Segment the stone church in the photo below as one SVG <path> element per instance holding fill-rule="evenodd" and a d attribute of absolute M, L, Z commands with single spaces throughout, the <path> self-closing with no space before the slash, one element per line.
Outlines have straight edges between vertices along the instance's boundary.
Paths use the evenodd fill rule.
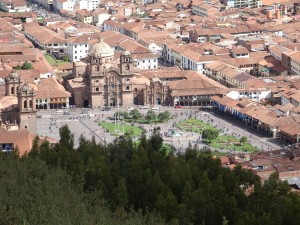
<path fill-rule="evenodd" d="M 133 76 L 132 72 L 134 63 L 130 53 L 126 51 L 122 52 L 120 56 L 120 61 L 118 64 L 114 57 L 114 50 L 100 38 L 98 43 L 94 44 L 90 49 L 88 53 L 88 57 L 83 60 L 82 62 L 74 63 L 73 72 L 73 79 L 66 81 L 66 87 L 72 94 L 74 104 L 78 107 L 91 107 L 96 108 L 106 106 L 116 106 L 133 105 L 133 91 L 132 80 Z"/>
<path fill-rule="evenodd" d="M 2 97 L 0 101 L 0 107 L 1 117 L 0 126 L 5 128 L 8 130 L 13 130 L 22 129 L 26 128 L 29 132 L 36 134 L 37 130 L 36 119 L 36 101 L 34 89 L 27 83 L 23 82 L 20 76 L 16 71 L 12 71 L 5 79 L 5 96 Z"/>
<path fill-rule="evenodd" d="M 195 71 L 187 71 L 176 67 L 166 68 L 160 68 L 153 70 L 148 70 L 138 71 L 131 55 L 128 51 L 121 52 L 116 52 L 106 43 L 100 38 L 98 42 L 91 47 L 87 57 L 78 62 L 74 62 L 72 77 L 65 81 L 65 85 L 67 90 L 72 93 L 71 105 L 75 105 L 79 108 L 84 107 L 88 107 L 97 108 L 107 106 L 111 107 L 118 106 L 126 107 L 134 105 L 163 105 L 170 106 L 174 105 L 193 106 L 205 106 L 210 104 L 210 96 L 224 93 L 224 87 L 206 76 Z"/>

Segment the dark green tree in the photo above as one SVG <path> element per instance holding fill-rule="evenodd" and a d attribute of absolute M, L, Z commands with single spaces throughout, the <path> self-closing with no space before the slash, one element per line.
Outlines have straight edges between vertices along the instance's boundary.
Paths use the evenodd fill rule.
<path fill-rule="evenodd" d="M 248 142 L 248 140 L 246 136 L 242 136 L 239 141 L 241 141 L 239 142 L 243 144 L 243 145 Z"/>
<path fill-rule="evenodd" d="M 33 69 L 33 67 L 31 63 L 26 62 L 25 61 L 21 67 L 22 70 L 26 70 Z"/>
<path fill-rule="evenodd" d="M 171 116 L 170 112 L 169 111 L 165 111 L 160 113 L 159 113 L 157 117 L 160 121 L 161 122 L 165 122 L 169 120 L 170 120 Z"/>
<path fill-rule="evenodd" d="M 154 111 L 153 110 L 149 110 L 146 115 L 145 118 L 147 121 L 151 122 L 155 120 L 156 119 L 156 115 Z"/>
<path fill-rule="evenodd" d="M 142 116 L 142 115 L 139 110 L 135 109 L 134 109 L 132 110 L 131 110 L 129 114 L 132 118 L 133 120 L 137 120 L 143 117 Z"/>
<path fill-rule="evenodd" d="M 202 133 L 202 138 L 206 140 L 210 143 L 212 142 L 212 140 L 216 139 L 218 137 L 219 133 L 220 132 L 216 129 L 212 129 L 211 128 L 207 129 L 204 129 Z"/>

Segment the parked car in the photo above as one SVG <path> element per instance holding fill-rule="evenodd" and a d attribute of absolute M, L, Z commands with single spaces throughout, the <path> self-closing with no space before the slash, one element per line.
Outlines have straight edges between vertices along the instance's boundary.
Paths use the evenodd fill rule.
<path fill-rule="evenodd" d="M 70 115 L 71 113 L 67 111 L 64 111 L 63 115 Z"/>
<path fill-rule="evenodd" d="M 144 106 L 140 106 L 139 109 L 149 109 L 149 106 L 145 105 Z"/>
<path fill-rule="evenodd" d="M 159 107 L 153 107 L 150 109 L 155 110 L 159 110 Z"/>
<path fill-rule="evenodd" d="M 180 105 L 176 105 L 175 108 L 182 108 L 184 107 Z"/>
<path fill-rule="evenodd" d="M 134 110 L 134 108 L 128 108 L 128 111 L 130 111 Z"/>
<path fill-rule="evenodd" d="M 102 111 L 110 111 L 112 109 L 109 107 L 106 107 L 102 108 Z"/>

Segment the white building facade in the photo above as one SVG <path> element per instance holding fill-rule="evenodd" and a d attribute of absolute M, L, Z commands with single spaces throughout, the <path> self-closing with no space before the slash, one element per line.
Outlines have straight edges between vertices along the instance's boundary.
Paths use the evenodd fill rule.
<path fill-rule="evenodd" d="M 80 10 L 83 9 L 85 9 L 91 11 L 99 8 L 100 6 L 101 1 L 99 0 L 80 0 L 78 3 Z"/>

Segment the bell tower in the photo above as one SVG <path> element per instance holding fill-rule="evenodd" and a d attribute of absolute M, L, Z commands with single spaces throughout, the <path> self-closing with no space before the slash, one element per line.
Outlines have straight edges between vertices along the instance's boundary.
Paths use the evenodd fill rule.
<path fill-rule="evenodd" d="M 8 96 L 17 96 L 18 89 L 22 82 L 20 75 L 14 70 L 5 78 L 5 95 Z"/>
<path fill-rule="evenodd" d="M 26 128 L 27 129 L 32 133 L 36 133 L 37 132 L 36 119 L 36 99 L 34 90 L 28 85 L 30 84 L 25 83 L 25 84 L 19 87 L 18 96 L 19 119 L 19 128 L 22 129 Z"/>
<path fill-rule="evenodd" d="M 126 51 L 123 51 L 120 57 L 120 73 L 123 75 L 128 75 L 132 73 L 133 69 L 133 67 L 134 63 L 132 58 L 130 52 L 125 50 Z"/>
<path fill-rule="evenodd" d="M 122 79 L 122 91 L 123 105 L 132 105 L 133 103 L 133 89 L 132 85 L 133 73 L 133 67 L 134 63 L 130 53 L 131 52 L 125 51 L 121 53 L 120 60 L 120 72 Z"/>

